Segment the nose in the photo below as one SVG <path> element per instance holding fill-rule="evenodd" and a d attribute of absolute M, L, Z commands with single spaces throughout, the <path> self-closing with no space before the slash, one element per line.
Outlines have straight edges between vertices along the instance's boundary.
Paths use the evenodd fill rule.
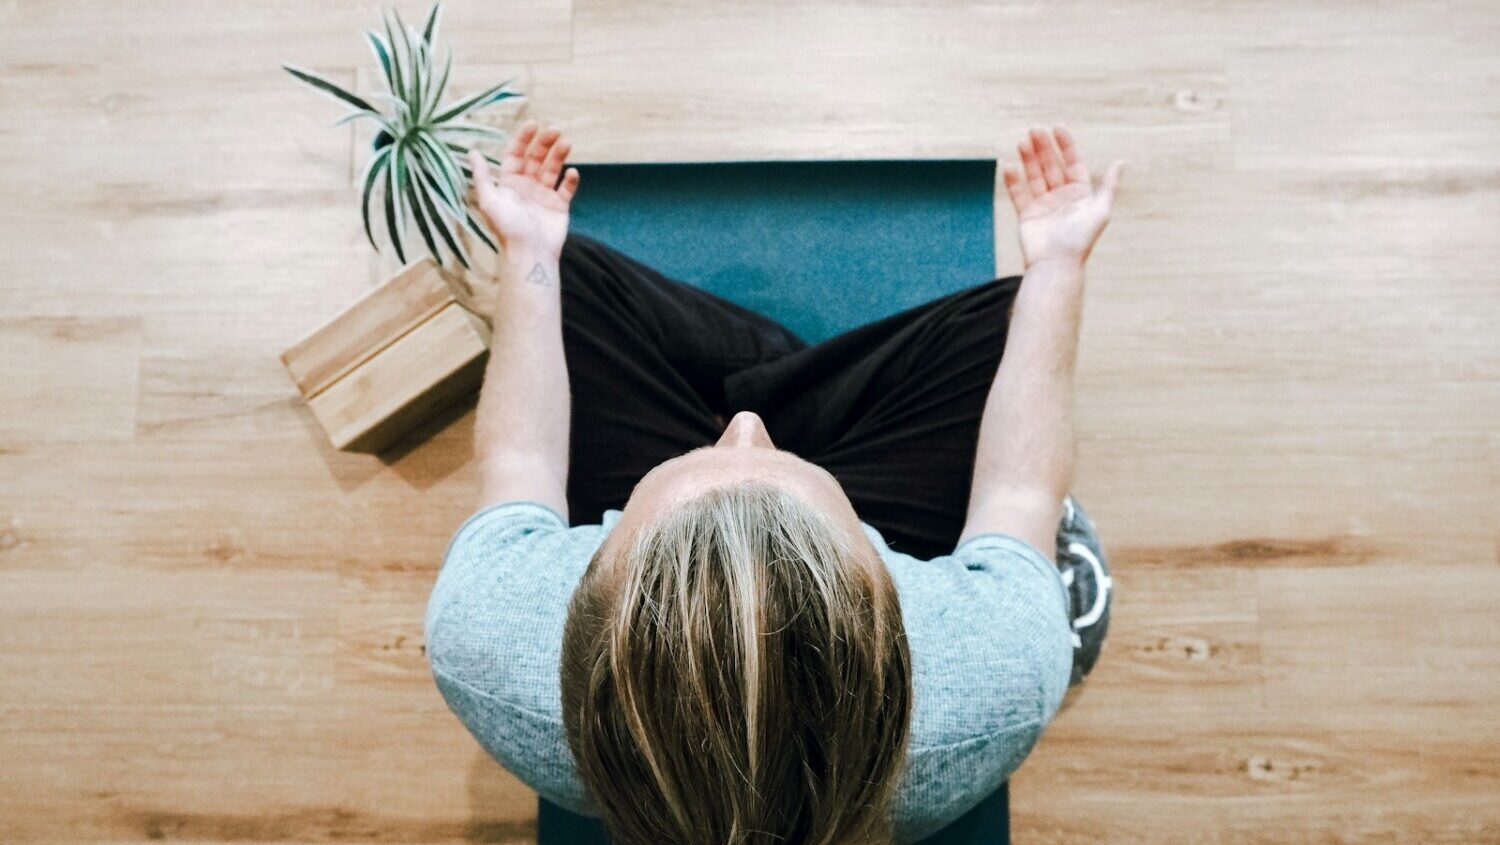
<path fill-rule="evenodd" d="M 723 434 L 716 445 L 721 446 L 752 447 L 774 449 L 775 447 L 761 418 L 753 412 L 742 411 L 735 414 L 727 425 Z"/>

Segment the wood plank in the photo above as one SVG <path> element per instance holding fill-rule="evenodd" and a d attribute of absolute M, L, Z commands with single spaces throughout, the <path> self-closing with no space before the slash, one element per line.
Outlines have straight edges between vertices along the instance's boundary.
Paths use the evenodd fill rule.
<path fill-rule="evenodd" d="M 0 443 L 17 440 L 126 440 L 134 435 L 143 326 L 139 319 L 127 317 L 101 318 L 44 318 L 0 319 L 0 409 Z"/>
<path fill-rule="evenodd" d="M 5 23 L 14 40 L 6 45 L 7 61 L 22 63 L 96 63 L 101 67 L 151 64 L 177 75 L 200 72 L 215 60 L 278 75 L 280 63 L 350 67 L 374 62 L 361 32 L 380 25 L 380 7 L 355 0 L 331 0 L 311 6 L 291 0 L 231 0 L 216 4 L 211 16 L 189 0 L 154 0 L 145 8 L 128 9 L 104 0 L 62 0 L 58 2 L 20 4 L 5 11 Z M 571 0 L 517 0 L 502 7 L 485 4 L 447 4 L 442 28 L 455 50 L 455 63 L 469 63 L 497 53 L 514 56 L 516 61 L 565 60 L 570 56 Z M 429 5 L 425 2 L 398 6 L 408 26 L 418 26 Z M 142 45 L 171 45 L 171 49 L 143 52 Z M 89 27 L 77 27 L 77 21 L 89 21 Z"/>
<path fill-rule="evenodd" d="M 1220 721 L 1202 728 L 1190 722 L 1162 732 L 1133 732 L 1128 736 L 1040 751 L 1012 781 L 1012 838 L 1029 842 L 1172 842 L 1188 831 L 1195 840 L 1232 843 L 1489 842 L 1500 829 L 1500 819 L 1481 797 L 1494 788 L 1492 743 L 1482 735 L 1467 743 L 1415 744 L 1401 726 L 1367 726 L 1372 711 L 1356 708 L 1338 714 L 1338 722 L 1298 723 L 1294 717 L 1257 714 L 1236 727 Z M 1063 757 L 1054 774 L 1040 764 L 1048 753 Z"/>
<path fill-rule="evenodd" d="M 59 572 L 109 564 L 144 570 L 197 570 L 207 566 L 268 570 L 332 571 L 357 560 L 368 566 L 420 562 L 434 570 L 451 531 L 473 510 L 478 480 L 472 461 L 472 415 L 406 449 L 380 458 L 335 451 L 307 414 L 287 407 L 286 415 L 298 415 L 306 424 L 277 437 L 248 439 L 234 444 L 212 437 L 186 439 L 158 438 L 142 443 L 44 444 L 0 451 L 0 568 Z"/>
<path fill-rule="evenodd" d="M 1222 41 L 1201 35 L 1204 27 L 1218 28 L 1214 10 L 1169 2 L 1111 9 L 1083 2 L 1005 4 L 967 3 L 894 4 L 860 3 L 776 4 L 774 14 L 733 2 L 705 7 L 670 2 L 579 2 L 571 62 L 536 63 L 530 92 L 544 116 L 569 128 L 580 161 L 697 161 L 704 160 L 988 157 L 1013 152 L 1015 131 L 1033 123 L 1063 121 L 1076 128 L 1099 156 L 1123 156 L 1138 162 L 1209 163 L 1228 157 L 1229 115 L 1221 108 L 1225 89 Z M 745 113 L 768 116 L 755 132 L 742 132 Z M 1192 28 L 1194 39 L 1155 37 L 1175 27 Z M 1117 62 L 1140 70 L 1130 74 L 1100 73 Z M 650 109 L 643 116 L 639 94 L 651 91 Z M 1078 38 L 1078 32 L 1110 32 L 1109 38 Z M 1149 37 L 1155 49 L 1143 55 L 1137 46 Z M 1048 50 L 1026 50 L 1020 45 L 1044 43 Z M 468 73 L 494 75 L 472 65 Z M 914 118 L 923 130 L 908 131 Z"/>
<path fill-rule="evenodd" d="M 1301 436 L 1205 434 L 1164 449 L 1167 436 L 1092 436 L 1079 444 L 1080 470 L 1077 487 L 1086 506 L 1097 515 L 1104 538 L 1125 550 L 1125 563 L 1182 567 L 1231 562 L 1248 567 L 1326 565 L 1375 562 L 1468 562 L 1490 555 L 1494 528 L 1473 516 L 1492 497 L 1491 474 L 1482 458 L 1485 438 L 1406 434 L 1380 438 L 1352 435 L 1342 440 L 1320 432 Z"/>
<path fill-rule="evenodd" d="M 1493 598 L 1500 594 L 1500 568 L 1485 556 L 1465 565 L 1384 566 L 1337 569 L 1272 570 L 1258 573 L 1262 647 L 1266 662 L 1265 696 L 1285 711 L 1316 711 L 1321 703 L 1333 701 L 1359 702 L 1361 707 L 1404 714 L 1414 739 L 1480 727 L 1465 720 L 1454 723 L 1453 713 L 1490 715 L 1477 737 L 1500 742 L 1500 702 L 1491 695 L 1500 676 L 1500 655 L 1493 647 L 1500 639 L 1500 619 L 1493 611 Z"/>
<path fill-rule="evenodd" d="M 1213 720 L 1215 711 L 1230 711 L 1258 704 L 1262 681 L 1256 584 L 1252 575 L 1234 567 L 1207 566 L 1186 570 L 1154 570 L 1119 566 L 1114 557 L 1110 559 L 1116 574 L 1116 597 L 1103 657 L 1070 708 L 1048 729 L 1048 743 L 1072 743 L 1134 727 L 1143 712 L 1159 723 Z M 1132 725 L 1119 722 L 1124 715 Z"/>
<path fill-rule="evenodd" d="M 1494 167 L 1491 139 L 1500 129 L 1500 114 L 1485 105 L 1497 74 L 1492 46 L 1451 37 L 1445 25 L 1429 22 L 1409 28 L 1402 38 L 1368 42 L 1271 44 L 1235 51 L 1229 60 L 1230 91 L 1242 105 L 1235 113 L 1235 160 L 1240 165 L 1266 169 L 1315 165 L 1344 168 L 1377 169 L 1414 165 L 1451 168 Z"/>
<path fill-rule="evenodd" d="M 10 707 L 41 707 L 55 701 L 108 701 L 118 690 L 133 689 L 131 700 L 136 705 L 167 704 L 285 705 L 320 700 L 332 687 L 336 582 L 330 573 L 210 569 L 152 573 L 101 563 L 65 575 L 35 568 L 0 572 L 0 609 L 8 623 L 0 634 L 0 694 Z M 35 670 L 46 666 L 47 683 L 35 683 Z"/>
<path fill-rule="evenodd" d="M 439 703 L 425 702 L 418 714 L 387 707 L 375 691 L 361 697 L 357 689 L 302 707 L 163 704 L 144 708 L 126 703 L 0 708 L 6 729 L 0 736 L 6 765 L 0 768 L 0 815 L 10 842 L 145 842 L 154 841 L 319 842 L 342 841 L 462 843 L 475 841 L 517 843 L 534 841 L 535 799 L 480 751 Z M 421 789 L 411 789 L 414 771 L 426 772 Z"/>

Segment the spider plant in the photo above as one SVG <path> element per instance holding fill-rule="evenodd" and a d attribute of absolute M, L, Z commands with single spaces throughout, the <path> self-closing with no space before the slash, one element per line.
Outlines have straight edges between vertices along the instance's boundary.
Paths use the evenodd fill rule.
<path fill-rule="evenodd" d="M 364 230 L 372 247 L 379 252 L 371 222 L 371 205 L 378 195 L 388 238 L 400 262 L 407 262 L 404 240 L 413 222 L 433 259 L 443 265 L 442 247 L 446 247 L 466 269 L 470 265 L 461 230 L 466 228 L 493 251 L 497 246 L 468 208 L 467 199 L 472 174 L 466 160 L 470 142 L 486 138 L 505 139 L 505 132 L 462 119 L 491 104 L 522 95 L 507 89 L 511 79 L 450 104 L 441 104 L 452 68 L 452 51 L 447 49 L 440 67 L 433 41 L 437 32 L 442 3 L 435 2 L 420 29 L 407 27 L 394 9 L 382 16 L 383 32 L 366 31 L 367 40 L 377 60 L 386 91 L 372 96 L 390 107 L 388 112 L 325 78 L 299 67 L 282 65 L 292 76 L 355 108 L 333 124 L 369 119 L 376 124 L 370 159 L 363 172 L 361 205 Z"/>

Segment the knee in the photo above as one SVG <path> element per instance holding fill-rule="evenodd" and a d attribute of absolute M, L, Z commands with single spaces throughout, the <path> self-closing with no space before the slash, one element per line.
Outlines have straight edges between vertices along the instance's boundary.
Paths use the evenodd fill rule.
<path fill-rule="evenodd" d="M 954 330 L 962 335 L 984 343 L 1002 343 L 1007 331 L 1019 284 L 1019 277 L 998 278 L 965 291 L 961 293 L 949 321 Z M 1000 349 L 996 348 L 995 352 L 998 359 Z"/>
<path fill-rule="evenodd" d="M 589 286 L 601 277 L 602 257 L 603 244 L 585 235 L 570 231 L 565 238 L 559 260 L 560 285 L 564 291 L 575 291 Z"/>
<path fill-rule="evenodd" d="M 1002 336 L 1008 330 L 1021 280 L 1019 276 L 997 278 L 981 287 L 984 292 L 982 307 L 989 322 Z"/>
<path fill-rule="evenodd" d="M 1023 277 L 1017 276 L 995 278 L 980 287 L 985 303 L 993 312 L 1002 314 L 1008 317 L 1013 307 Z"/>
<path fill-rule="evenodd" d="M 569 267 L 578 272 L 572 273 L 581 280 L 594 280 L 620 274 L 622 268 L 628 267 L 633 263 L 631 259 L 601 240 L 575 231 L 569 231 L 565 238 L 560 256 L 564 276 L 569 275 Z"/>
<path fill-rule="evenodd" d="M 569 230 L 565 237 L 562 251 L 563 255 L 576 254 L 580 251 L 593 249 L 598 245 L 598 241 L 588 236 L 573 230 Z"/>
<path fill-rule="evenodd" d="M 596 242 L 584 235 L 569 231 L 565 237 L 560 254 L 560 264 L 565 268 L 571 264 L 576 265 L 580 260 L 589 256 L 595 250 Z"/>
<path fill-rule="evenodd" d="M 588 235 L 570 230 L 564 240 L 561 256 L 563 262 L 573 262 L 586 261 L 596 265 L 610 262 L 617 253 L 605 243 Z"/>

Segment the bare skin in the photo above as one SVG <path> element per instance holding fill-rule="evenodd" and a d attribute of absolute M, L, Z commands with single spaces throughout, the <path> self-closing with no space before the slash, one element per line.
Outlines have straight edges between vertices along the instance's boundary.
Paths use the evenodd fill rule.
<path fill-rule="evenodd" d="M 770 482 L 810 504 L 846 533 L 853 546 L 874 553 L 853 506 L 838 481 L 824 469 L 793 454 L 776 448 L 758 414 L 742 410 L 730 420 L 719 440 L 712 446 L 702 447 L 657 465 L 636 484 L 615 529 L 603 544 L 608 557 L 629 537 L 674 505 L 693 499 L 712 488 L 742 481 Z"/>

